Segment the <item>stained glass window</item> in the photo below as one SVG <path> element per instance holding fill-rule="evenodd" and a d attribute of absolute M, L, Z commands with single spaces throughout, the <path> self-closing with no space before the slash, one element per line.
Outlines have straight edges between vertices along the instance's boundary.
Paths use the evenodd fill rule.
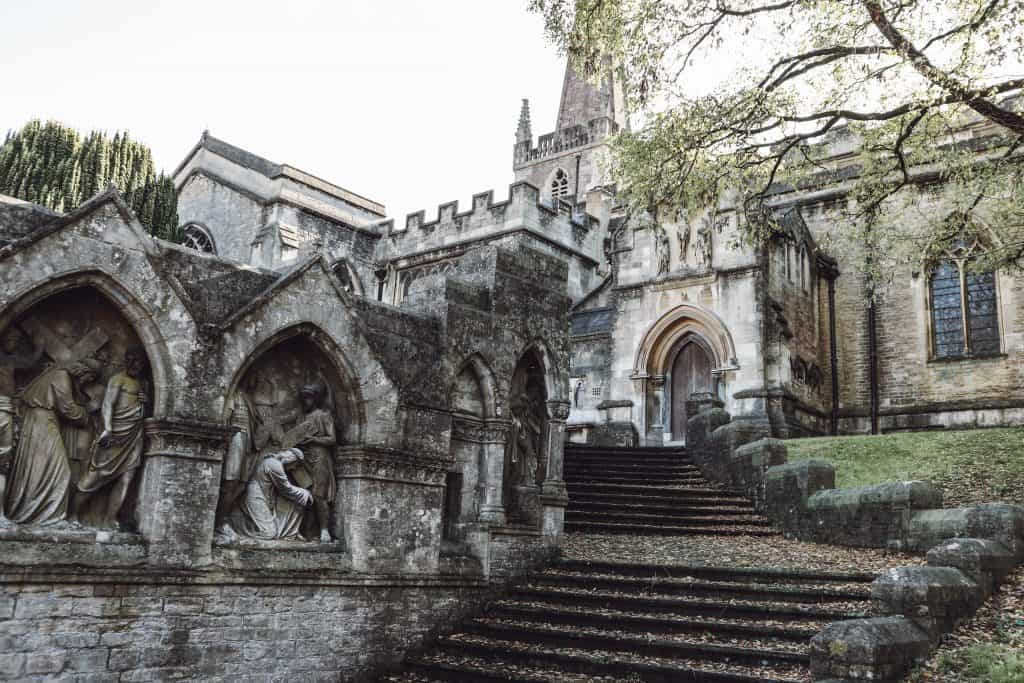
<path fill-rule="evenodd" d="M 931 278 L 931 311 L 933 324 L 934 354 L 936 358 L 945 358 L 972 355 L 992 355 L 1000 352 L 1000 344 L 995 279 L 994 272 L 973 272 L 969 270 L 968 259 L 976 244 L 967 249 L 959 243 L 949 259 L 942 261 L 933 268 Z"/>

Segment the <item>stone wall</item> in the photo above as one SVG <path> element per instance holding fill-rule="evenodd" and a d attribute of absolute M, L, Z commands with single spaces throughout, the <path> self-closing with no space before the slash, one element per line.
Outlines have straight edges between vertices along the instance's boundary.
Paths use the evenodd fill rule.
<path fill-rule="evenodd" d="M 0 541 L 0 676 L 141 680 L 169 677 L 363 679 L 480 604 L 495 590 L 551 557 L 562 531 L 566 495 L 562 475 L 562 448 L 569 396 L 568 267 L 563 261 L 521 246 L 515 253 L 490 244 L 467 250 L 450 273 L 432 276 L 399 309 L 358 295 L 338 274 L 328 253 L 314 253 L 285 272 L 265 271 L 149 238 L 113 189 L 0 248 L 0 465 L 9 466 Z M 129 463 L 91 491 L 85 473 L 102 472 L 107 455 Z M 365 245 L 343 241 L 332 246 L 354 261 L 366 257 Z"/>

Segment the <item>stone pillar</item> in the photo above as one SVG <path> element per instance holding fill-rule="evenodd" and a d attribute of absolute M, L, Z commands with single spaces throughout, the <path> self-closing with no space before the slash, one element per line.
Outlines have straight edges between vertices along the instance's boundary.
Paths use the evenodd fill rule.
<path fill-rule="evenodd" d="M 664 375 L 654 375 L 648 379 L 650 412 L 647 428 L 647 445 L 660 446 L 664 444 L 665 422 L 665 387 L 666 379 Z"/>
<path fill-rule="evenodd" d="M 505 451 L 511 428 L 511 422 L 505 419 L 493 418 L 484 420 L 484 425 L 481 431 L 481 439 L 483 451 L 483 467 L 481 473 L 483 488 L 483 498 L 480 508 L 480 520 L 492 526 L 503 526 L 506 522 L 506 513 L 503 503 L 503 483 Z"/>
<path fill-rule="evenodd" d="M 336 468 L 338 488 L 331 528 L 337 538 L 344 539 L 345 549 L 350 552 L 353 570 L 380 573 L 435 573 L 438 569 L 441 534 L 441 519 L 446 463 L 438 458 L 390 448 L 367 446 L 345 446 L 339 448 Z"/>
<path fill-rule="evenodd" d="M 545 538 L 553 542 L 561 536 L 564 525 L 564 512 L 569 500 L 563 478 L 564 446 L 565 440 L 565 423 L 570 411 L 570 404 L 565 401 L 547 401 L 546 457 L 545 479 L 542 485 L 541 498 L 543 517 L 542 528 Z"/>
<path fill-rule="evenodd" d="M 140 530 L 148 545 L 150 563 L 160 566 L 191 568 L 211 564 L 215 512 L 219 493 L 222 461 L 232 429 L 221 425 L 204 422 L 169 419 L 147 419 L 145 425 L 146 445 L 137 508 Z"/>

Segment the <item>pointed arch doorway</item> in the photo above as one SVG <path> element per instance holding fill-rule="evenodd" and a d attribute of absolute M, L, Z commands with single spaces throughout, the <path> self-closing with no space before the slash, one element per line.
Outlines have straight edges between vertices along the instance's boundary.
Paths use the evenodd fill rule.
<path fill-rule="evenodd" d="M 670 437 L 672 441 L 684 440 L 687 420 L 691 416 L 687 414 L 686 403 L 692 393 L 715 392 L 715 383 L 712 373 L 714 366 L 713 355 L 697 337 L 691 336 L 686 338 L 680 343 L 670 366 L 669 381 L 669 414 Z"/>

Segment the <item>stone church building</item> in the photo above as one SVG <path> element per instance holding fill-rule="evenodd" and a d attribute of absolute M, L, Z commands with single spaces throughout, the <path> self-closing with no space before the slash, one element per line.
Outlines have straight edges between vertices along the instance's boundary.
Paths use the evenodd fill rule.
<path fill-rule="evenodd" d="M 288 165 L 272 162 L 205 133 L 174 172 L 184 245 L 149 237 L 114 188 L 65 215 L 0 197 L 0 550 L 1 678 L 40 679 L 63 672 L 228 678 L 252 672 L 328 680 L 361 678 L 473 609 L 505 582 L 551 556 L 562 532 L 567 497 L 561 471 L 564 442 L 653 445 L 682 442 L 692 394 L 712 394 L 739 421 L 781 437 L 1024 422 L 1022 278 L 1007 273 L 965 274 L 962 250 L 918 273 L 898 273 L 897 283 L 869 308 L 856 268 L 819 250 L 821 236 L 842 228 L 843 187 L 777 194 L 771 205 L 781 228 L 769 245 L 757 250 L 730 247 L 740 217 L 728 207 L 690 222 L 661 223 L 625 212 L 603 170 L 608 137 L 627 125 L 621 91 L 612 80 L 593 86 L 567 68 L 555 131 L 534 138 L 525 100 L 513 146 L 514 181 L 503 201 L 484 191 L 462 211 L 456 201 L 394 221 L 382 204 Z M 834 139 L 836 164 L 843 164 L 848 140 Z M 981 122 L 963 134 L 980 138 L 991 133 Z M 941 207 L 941 188 L 926 199 Z"/>

